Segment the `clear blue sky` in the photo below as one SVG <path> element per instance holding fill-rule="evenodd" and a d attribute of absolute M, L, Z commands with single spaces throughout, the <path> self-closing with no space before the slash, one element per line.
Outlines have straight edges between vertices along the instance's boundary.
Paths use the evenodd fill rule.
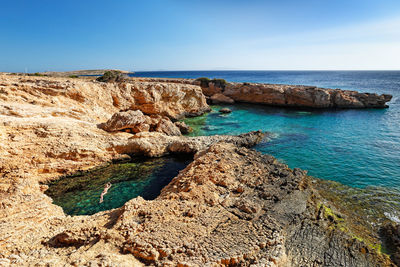
<path fill-rule="evenodd" d="M 400 69 L 400 0 L 279 0 L 274 1 L 248 0 L 147 0 L 82 1 L 68 0 L 63 1 L 47 0 L 0 0 L 0 71 L 22 72 L 27 68 L 29 72 L 52 70 L 56 71 L 82 69 L 117 68 L 131 70 L 196 70 L 229 69 Z"/>

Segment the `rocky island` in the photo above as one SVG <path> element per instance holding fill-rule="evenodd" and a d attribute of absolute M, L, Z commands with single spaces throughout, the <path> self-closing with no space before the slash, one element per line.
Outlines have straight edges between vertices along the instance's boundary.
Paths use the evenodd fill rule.
<path fill-rule="evenodd" d="M 0 265 L 39 266 L 89 266 L 93 265 L 108 266 L 389 266 L 399 265 L 399 227 L 393 226 L 383 228 L 391 234 L 388 240 L 393 249 L 387 252 L 381 248 L 387 245 L 375 232 L 354 223 L 349 215 L 339 211 L 336 203 L 322 196 L 315 185 L 318 180 L 308 176 L 306 171 L 289 168 L 271 156 L 261 154 L 248 148 L 268 137 L 266 133 L 252 132 L 236 136 L 211 136 L 189 137 L 181 135 L 191 130 L 180 120 L 189 116 L 197 116 L 211 110 L 206 101 L 224 103 L 245 102 L 284 106 L 316 108 L 384 108 L 392 96 L 371 94 L 303 86 L 226 83 L 219 81 L 174 79 L 130 78 L 117 82 L 99 82 L 91 78 L 40 77 L 7 75 L 2 74 L 0 81 Z M 146 200 L 138 196 L 121 207 L 87 216 L 67 216 L 44 192 L 48 187 L 47 183 L 79 170 L 85 170 L 128 155 L 155 157 L 181 153 L 193 155 L 193 161 L 170 182 L 155 200 Z"/>

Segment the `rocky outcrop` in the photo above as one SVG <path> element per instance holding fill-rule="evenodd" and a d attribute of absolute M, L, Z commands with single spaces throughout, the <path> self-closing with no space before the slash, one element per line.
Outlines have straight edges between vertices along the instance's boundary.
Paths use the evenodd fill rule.
<path fill-rule="evenodd" d="M 165 118 L 176 129 L 178 128 L 168 119 L 200 114 L 209 108 L 199 86 L 173 83 L 140 82 L 130 81 L 123 83 L 103 83 L 91 81 L 87 78 L 79 79 L 0 75 L 0 259 L 4 253 L 9 256 L 12 249 L 30 244 L 34 246 L 41 242 L 39 236 L 48 231 L 48 227 L 59 220 L 64 220 L 65 215 L 60 207 L 51 204 L 51 199 L 42 193 L 46 189 L 46 185 L 40 184 L 66 174 L 100 165 L 121 156 L 112 145 L 122 143 L 131 138 L 132 134 L 121 132 L 110 133 L 98 128 L 97 125 L 105 122 L 120 110 L 128 110 L 138 105 L 137 111 L 155 113 L 147 116 Z M 165 132 L 166 127 L 157 125 L 158 130 Z M 113 247 L 108 251 L 113 255 Z M 18 260 L 10 259 L 11 263 Z"/>
<path fill-rule="evenodd" d="M 150 131 L 150 125 L 145 121 L 148 120 L 148 116 L 145 116 L 141 111 L 137 110 L 131 110 L 124 112 L 118 112 L 113 115 L 108 121 L 98 126 L 106 131 L 112 132 L 124 130 L 129 129 L 134 133 L 145 131 Z"/>
<path fill-rule="evenodd" d="M 235 101 L 231 98 L 224 95 L 220 93 L 218 93 L 213 95 L 212 95 L 210 99 L 213 104 L 233 104 Z"/>
<path fill-rule="evenodd" d="M 171 134 L 179 134 L 176 126 L 167 118 L 178 118 L 200 114 L 209 109 L 204 96 L 198 86 L 186 84 L 130 81 L 125 83 L 103 83 L 82 79 L 78 79 L 0 75 L 0 160 L 8 163 L 15 162 L 19 169 L 27 167 L 25 171 L 31 173 L 31 164 L 36 166 L 34 176 L 38 173 L 49 178 L 81 168 L 87 168 L 109 160 L 119 155 L 108 148 L 112 142 L 130 138 L 130 134 L 120 132 L 110 134 L 96 126 L 105 122 L 121 110 L 136 110 L 141 112 L 152 120 L 149 124 L 159 131 Z"/>
<path fill-rule="evenodd" d="M 182 121 L 178 121 L 174 124 L 178 127 L 182 134 L 187 134 L 192 132 L 194 130 L 184 122 Z"/>
<path fill-rule="evenodd" d="M 198 86 L 184 84 L 170 83 L 159 83 L 135 82 L 131 82 L 118 85 L 121 89 L 115 97 L 123 99 L 123 100 L 119 102 L 118 107 L 123 110 L 131 109 L 134 110 L 141 110 L 144 114 L 151 115 L 163 115 L 175 120 L 180 119 L 186 116 L 196 116 L 210 110 L 206 102 L 206 100 L 201 90 Z M 128 101 L 133 98 L 136 102 Z"/>
<path fill-rule="evenodd" d="M 382 108 L 387 107 L 386 103 L 390 101 L 393 96 L 384 94 L 381 95 L 368 93 L 360 93 L 356 91 L 333 89 L 326 89 L 313 86 L 298 86 L 292 85 L 270 84 L 242 83 L 227 83 L 224 88 L 216 88 L 214 84 L 210 83 L 208 87 L 203 87 L 203 93 L 207 96 L 223 95 L 237 102 L 256 103 L 277 106 L 301 107 L 318 108 Z"/>
<path fill-rule="evenodd" d="M 149 133 L 144 132 L 137 134 L 126 140 L 113 143 L 110 148 L 121 154 L 130 154 L 143 155 L 149 157 L 158 157 L 170 154 L 194 154 L 205 149 L 211 145 L 219 142 L 234 143 L 236 146 L 251 147 L 261 142 L 265 138 L 265 134 L 260 131 L 256 131 L 236 136 L 217 135 L 213 136 L 183 137 L 169 136 L 155 132 Z"/>
<path fill-rule="evenodd" d="M 133 133 L 155 131 L 163 133 L 167 135 L 174 136 L 180 136 L 181 132 L 180 128 L 176 125 L 167 117 L 157 115 L 153 115 L 149 116 L 145 115 L 139 110 L 130 110 L 128 111 L 115 113 L 109 120 L 105 123 L 100 124 L 99 127 L 109 132 L 122 131 Z"/>
<path fill-rule="evenodd" d="M 194 161 L 188 166 L 163 189 L 159 197 L 151 201 L 146 201 L 140 197 L 130 200 L 121 208 L 110 211 L 101 212 L 91 216 L 83 216 L 50 218 L 42 231 L 27 238 L 35 242 L 20 242 L 3 256 L 3 261 L 18 261 L 22 264 L 33 265 L 40 263 L 58 265 L 70 264 L 75 265 L 107 265 L 123 263 L 135 266 L 140 264 L 160 266 L 360 266 L 390 266 L 390 260 L 363 242 L 352 237 L 358 233 L 346 228 L 344 217 L 329 208 L 329 203 L 324 202 L 313 188 L 306 172 L 299 169 L 292 170 L 272 157 L 248 149 L 225 143 L 213 144 L 208 150 L 196 154 Z"/>

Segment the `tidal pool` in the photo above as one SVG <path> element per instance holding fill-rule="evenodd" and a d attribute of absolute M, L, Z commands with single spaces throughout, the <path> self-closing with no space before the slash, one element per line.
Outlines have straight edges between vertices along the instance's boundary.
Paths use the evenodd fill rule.
<path fill-rule="evenodd" d="M 53 203 L 62 207 L 65 213 L 69 215 L 90 215 L 101 211 L 108 210 L 120 207 L 125 203 L 131 199 L 140 196 L 147 200 L 155 199 L 160 193 L 161 189 L 167 185 L 177 174 L 189 164 L 192 159 L 189 157 L 163 157 L 165 158 L 145 159 L 134 159 L 128 162 L 117 163 L 83 172 L 78 172 L 73 175 L 64 177 L 49 184 L 49 188 L 44 192 L 53 199 Z M 99 203 L 100 196 L 106 183 L 113 184 L 104 197 L 104 201 Z"/>

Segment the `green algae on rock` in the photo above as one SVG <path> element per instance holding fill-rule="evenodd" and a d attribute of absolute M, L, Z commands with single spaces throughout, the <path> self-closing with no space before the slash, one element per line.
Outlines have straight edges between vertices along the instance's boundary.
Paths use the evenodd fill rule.
<path fill-rule="evenodd" d="M 193 131 L 192 132 L 187 135 L 189 136 L 198 136 L 207 135 L 207 132 L 203 129 L 207 124 L 207 120 L 209 115 L 214 115 L 219 114 L 218 110 L 222 108 L 222 106 L 217 105 L 214 105 L 210 106 L 211 110 L 209 113 L 205 113 L 200 116 L 194 117 L 189 117 L 184 120 L 185 123 L 193 129 Z"/>

